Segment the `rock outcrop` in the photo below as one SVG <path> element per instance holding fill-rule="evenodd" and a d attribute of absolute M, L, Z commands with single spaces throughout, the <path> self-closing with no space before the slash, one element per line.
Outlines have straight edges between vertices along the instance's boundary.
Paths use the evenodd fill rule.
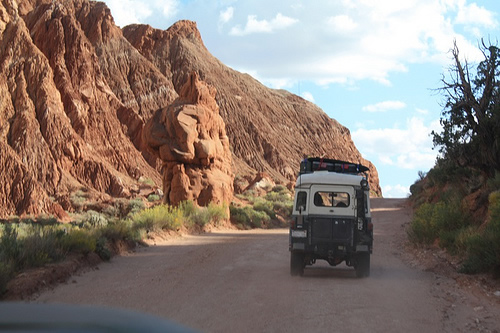
<path fill-rule="evenodd" d="M 135 193 L 140 179 L 149 179 L 159 185 L 164 181 L 160 168 L 168 163 L 152 154 L 142 138 L 147 121 L 158 119 L 163 111 L 176 107 L 197 108 L 204 103 L 212 111 L 217 103 L 229 141 L 232 156 L 214 160 L 213 164 L 191 168 L 187 162 L 177 163 L 180 184 L 197 182 L 205 176 L 196 174 L 202 167 L 220 170 L 220 174 L 250 181 L 260 172 L 265 172 L 278 182 L 285 183 L 293 180 L 303 154 L 321 155 L 370 165 L 370 184 L 376 194 L 381 194 L 376 168 L 363 159 L 351 140 L 348 129 L 331 119 L 318 107 L 286 91 L 269 89 L 249 76 L 228 68 L 209 53 L 194 22 L 180 21 L 164 32 L 145 25 L 134 25 L 120 29 L 114 23 L 111 13 L 104 3 L 85 0 L 0 0 L 0 182 L 0 216 L 47 213 L 52 214 L 71 209 L 71 194 L 83 190 L 91 201 L 108 200 L 112 197 L 129 197 Z M 181 103 L 182 98 L 177 99 L 193 72 L 209 86 L 197 85 L 212 92 L 203 103 Z M 199 190 L 205 185 L 201 180 L 197 186 L 190 183 L 188 196 L 205 203 L 211 195 Z M 211 153 L 211 144 L 204 148 L 204 137 L 197 130 L 194 148 Z M 171 202 L 178 200 L 176 192 L 180 188 L 172 181 L 169 196 Z M 190 153 L 189 146 L 178 146 L 179 152 Z M 214 172 L 209 183 L 220 177 Z M 211 194 L 216 198 L 229 198 L 220 194 Z"/>
<path fill-rule="evenodd" d="M 204 45 L 195 22 L 189 21 L 179 21 L 165 31 L 156 29 L 146 25 L 131 25 L 123 28 L 123 34 L 140 53 L 151 62 L 167 77 L 171 79 L 178 92 L 191 72 L 196 71 L 201 79 L 217 89 L 216 99 L 226 126 L 232 149 L 236 178 L 244 177 L 250 182 L 258 172 L 265 172 L 281 183 L 294 181 L 301 161 L 305 155 L 312 156 L 321 156 L 360 163 L 370 168 L 370 184 L 374 194 L 381 195 L 378 174 L 374 165 L 363 158 L 353 143 L 348 129 L 329 117 L 318 106 L 284 90 L 269 89 L 250 76 L 233 70 L 211 55 Z"/>
<path fill-rule="evenodd" d="M 219 114 L 219 110 L 215 98 L 216 92 L 214 88 L 200 81 L 196 73 L 192 73 L 181 90 L 177 99 L 169 107 L 159 110 L 147 123 L 143 132 L 144 141 L 154 153 L 162 162 L 164 202 L 175 205 L 185 200 L 192 200 L 201 206 L 205 206 L 212 202 L 219 204 L 231 202 L 233 191 L 233 178 L 231 166 L 231 155 L 228 138 L 226 134 L 224 122 Z"/>

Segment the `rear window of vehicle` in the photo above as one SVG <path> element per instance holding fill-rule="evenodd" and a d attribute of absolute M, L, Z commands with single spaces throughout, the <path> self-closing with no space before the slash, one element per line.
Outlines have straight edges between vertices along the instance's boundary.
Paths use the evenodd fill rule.
<path fill-rule="evenodd" d="M 307 196 L 307 192 L 301 191 L 299 193 L 298 191 L 296 202 L 296 210 L 298 211 L 300 210 L 305 211 L 306 209 Z"/>
<path fill-rule="evenodd" d="M 314 205 L 318 207 L 348 207 L 350 204 L 350 195 L 345 192 L 327 192 L 319 191 L 314 194 Z"/>

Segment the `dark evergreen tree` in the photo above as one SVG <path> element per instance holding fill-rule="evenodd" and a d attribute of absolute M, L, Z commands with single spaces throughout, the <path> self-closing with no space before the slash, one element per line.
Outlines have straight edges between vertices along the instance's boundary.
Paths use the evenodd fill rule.
<path fill-rule="evenodd" d="M 454 65 L 450 71 L 451 77 L 448 82 L 444 77 L 442 81 L 444 85 L 441 89 L 445 94 L 446 102 L 442 113 L 441 124 L 444 130 L 440 133 L 432 132 L 434 145 L 440 149 L 444 159 L 464 167 L 470 167 L 479 170 L 489 178 L 495 174 L 495 170 L 500 170 L 500 84 L 499 79 L 500 51 L 497 47 L 492 45 L 486 46 L 483 40 L 480 48 L 485 58 L 477 67 L 475 76 L 472 80 L 469 65 L 465 60 L 463 65 L 459 58 L 459 52 L 456 42 L 452 51 L 454 59 Z"/>

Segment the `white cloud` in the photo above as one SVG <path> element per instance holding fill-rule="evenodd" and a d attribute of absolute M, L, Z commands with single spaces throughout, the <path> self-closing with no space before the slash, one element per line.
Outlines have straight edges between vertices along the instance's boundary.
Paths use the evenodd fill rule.
<path fill-rule="evenodd" d="M 127 0 L 107 0 L 106 4 L 110 9 L 115 22 L 119 26 L 123 27 L 129 24 L 138 23 L 142 23 L 149 17 L 153 14 L 152 8 L 146 3 L 141 1 Z"/>
<path fill-rule="evenodd" d="M 310 80 L 320 84 L 329 84 L 333 83 L 350 84 L 354 81 L 369 79 L 385 85 L 391 85 L 390 74 L 406 72 L 412 63 L 435 63 L 445 66 L 450 63 L 449 51 L 453 45 L 453 41 L 457 40 L 461 53 L 471 61 L 476 61 L 481 55 L 477 48 L 477 37 L 485 33 L 484 28 L 491 28 L 498 25 L 494 13 L 474 3 L 469 4 L 464 0 L 451 0 L 447 1 L 427 0 L 384 1 L 358 0 L 318 1 L 303 3 L 298 11 L 296 6 L 281 3 L 273 4 L 273 8 L 280 8 L 282 19 L 260 20 L 265 11 L 257 12 L 258 4 L 265 3 L 261 0 L 256 0 L 255 14 L 245 17 L 246 22 L 235 16 L 232 20 L 242 22 L 228 31 L 230 35 L 247 36 L 252 34 L 276 32 L 279 27 L 288 27 L 287 35 L 279 34 L 258 42 L 246 43 L 244 38 L 234 43 L 241 43 L 241 52 L 231 52 L 233 59 L 231 63 L 236 67 L 244 66 L 249 58 L 261 77 L 271 78 L 286 77 L 293 79 Z M 479 23 L 480 16 L 484 18 L 485 22 Z M 276 64 L 271 69 L 270 63 Z M 465 36 L 465 31 L 471 35 Z"/>
<path fill-rule="evenodd" d="M 415 111 L 420 114 L 423 115 L 427 115 L 429 114 L 429 110 L 426 109 L 416 108 Z"/>
<path fill-rule="evenodd" d="M 154 9 L 156 10 L 160 9 L 162 13 L 165 18 L 169 18 L 173 17 L 177 14 L 179 6 L 179 4 L 178 0 L 156 0 L 154 3 Z"/>
<path fill-rule="evenodd" d="M 257 33 L 271 33 L 277 30 L 284 29 L 298 22 L 298 20 L 290 17 L 285 16 L 279 13 L 271 21 L 263 20 L 258 20 L 256 15 L 248 15 L 247 20 L 245 27 L 242 29 L 240 25 L 237 25 L 232 28 L 230 32 L 231 35 L 242 36 Z"/>
<path fill-rule="evenodd" d="M 132 23 L 166 22 L 170 24 L 179 19 L 189 19 L 198 22 L 205 43 L 218 59 L 234 68 L 252 68 L 261 78 L 312 81 L 321 84 L 332 84 L 353 85 L 356 81 L 371 80 L 387 86 L 391 85 L 392 73 L 405 73 L 413 63 L 437 63 L 446 67 L 451 61 L 449 52 L 455 39 L 463 56 L 472 62 L 480 60 L 482 55 L 477 48 L 477 38 L 492 35 L 498 27 L 498 18 L 490 8 L 494 6 L 483 0 L 378 0 L 290 1 L 247 0 L 191 1 L 169 0 L 105 0 L 111 10 L 117 24 L 121 26 Z M 230 38 L 237 35 L 243 38 Z M 274 16 L 265 16 L 272 12 Z"/>
<path fill-rule="evenodd" d="M 219 19 L 219 24 L 222 25 L 228 22 L 233 18 L 234 13 L 234 9 L 233 7 L 229 7 L 224 10 L 220 12 Z"/>
<path fill-rule="evenodd" d="M 432 149 L 433 145 L 430 134 L 432 130 L 440 131 L 440 127 L 439 120 L 434 121 L 427 125 L 420 118 L 414 117 L 407 120 L 406 127 L 403 129 L 397 128 L 366 129 L 362 128 L 358 129 L 352 133 L 352 138 L 360 152 L 369 159 L 376 165 L 380 163 L 384 165 L 394 165 L 404 169 L 416 169 L 425 170 L 429 169 L 434 165 L 437 154 L 435 150 Z"/>
<path fill-rule="evenodd" d="M 178 13 L 180 5 L 178 0 L 103 0 L 110 9 L 116 24 L 121 27 L 131 24 L 138 23 L 145 23 L 150 19 L 156 16 L 160 20 L 171 19 Z"/>
<path fill-rule="evenodd" d="M 313 103 L 315 102 L 313 94 L 310 92 L 306 92 L 308 91 L 301 93 L 301 97 L 302 97 L 307 100 Z"/>
<path fill-rule="evenodd" d="M 404 186 L 399 184 L 395 185 L 387 185 L 383 186 L 382 191 L 383 194 L 385 198 L 404 198 L 408 197 L 410 193 L 409 188 L 408 186 Z"/>
<path fill-rule="evenodd" d="M 459 9 L 455 22 L 461 24 L 484 26 L 494 28 L 498 25 L 494 17 L 493 13 L 489 11 L 483 7 L 479 7 L 476 3 L 471 3 L 469 6 L 464 3 Z"/>
<path fill-rule="evenodd" d="M 341 32 L 345 33 L 349 32 L 353 30 L 358 26 L 356 22 L 350 17 L 347 15 L 336 15 L 338 16 L 329 17 L 327 20 L 327 24 L 330 28 L 334 29 L 335 32 Z"/>
<path fill-rule="evenodd" d="M 391 110 L 395 110 L 402 109 L 406 107 L 406 103 L 399 101 L 385 101 L 379 103 L 365 106 L 361 109 L 364 111 L 371 112 L 385 112 Z"/>

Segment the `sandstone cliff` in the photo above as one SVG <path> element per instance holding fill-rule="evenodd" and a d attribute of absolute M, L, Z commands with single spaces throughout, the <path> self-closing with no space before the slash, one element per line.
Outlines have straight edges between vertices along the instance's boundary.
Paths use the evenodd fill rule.
<path fill-rule="evenodd" d="M 141 177 L 151 179 L 158 185 L 162 184 L 161 161 L 147 150 L 142 135 L 145 124 L 158 111 L 166 108 L 173 103 L 192 72 L 198 73 L 199 78 L 215 88 L 217 92 L 215 99 L 226 127 L 236 176 L 248 178 L 264 170 L 280 181 L 293 180 L 302 154 L 321 155 L 369 164 L 371 185 L 375 192 L 381 194 L 376 169 L 359 154 L 352 141 L 348 130 L 330 118 L 316 106 L 288 92 L 268 89 L 252 78 L 226 67 L 211 55 L 205 47 L 194 22 L 180 21 L 165 31 L 136 25 L 120 29 L 115 25 L 109 9 L 102 3 L 85 0 L 0 0 L 0 166 L 0 217 L 16 214 L 55 213 L 72 209 L 69 198 L 75 191 L 84 190 L 96 200 L 105 200 L 111 197 L 128 197 L 133 194 Z"/>
<path fill-rule="evenodd" d="M 156 29 L 146 25 L 131 25 L 123 28 L 123 34 L 137 50 L 149 60 L 167 77 L 171 78 L 177 92 L 193 70 L 198 73 L 201 79 L 214 86 L 217 90 L 216 99 L 226 126 L 232 149 L 236 176 L 255 175 L 255 170 L 264 171 L 278 179 L 294 180 L 300 160 L 306 155 L 313 156 L 324 156 L 356 162 L 369 166 L 370 170 L 370 185 L 374 192 L 381 196 L 378 174 L 375 167 L 368 161 L 364 159 L 354 145 L 348 129 L 329 117 L 314 104 L 284 90 L 275 90 L 267 88 L 248 75 L 239 73 L 224 65 L 209 53 L 204 45 L 195 23 L 190 21 L 180 21 L 165 31 Z"/>

